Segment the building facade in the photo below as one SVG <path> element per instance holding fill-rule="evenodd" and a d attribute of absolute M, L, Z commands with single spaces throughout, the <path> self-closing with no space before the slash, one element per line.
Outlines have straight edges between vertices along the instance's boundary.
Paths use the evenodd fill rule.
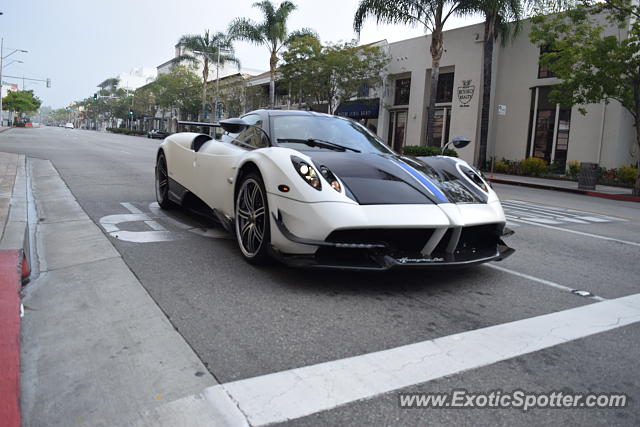
<path fill-rule="evenodd" d="M 632 116 L 616 101 L 572 107 L 550 103 L 548 96 L 552 86 L 560 81 L 549 72 L 539 66 L 540 48 L 529 41 L 530 23 L 526 20 L 518 36 L 504 45 L 497 41 L 494 48 L 490 122 L 487 158 L 520 160 L 530 156 L 561 164 L 571 160 L 596 163 L 611 168 L 626 164 L 635 164 L 638 160 Z M 434 145 L 440 146 L 455 136 L 464 136 L 472 139 L 472 144 L 458 151 L 460 156 L 471 163 L 477 159 L 479 146 L 482 86 L 483 23 L 447 31 L 444 35 L 444 52 L 441 62 L 434 125 Z M 380 106 L 378 121 L 378 135 L 397 151 L 408 145 L 425 145 L 431 71 L 430 34 L 389 44 L 390 63 Z M 606 33 L 626 38 L 625 31 L 610 27 Z M 586 108 L 586 116 L 579 112 L 579 107 Z"/>

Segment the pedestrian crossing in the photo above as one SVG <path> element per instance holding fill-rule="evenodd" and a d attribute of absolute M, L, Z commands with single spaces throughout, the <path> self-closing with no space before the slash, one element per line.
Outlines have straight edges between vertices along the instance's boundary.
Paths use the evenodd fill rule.
<path fill-rule="evenodd" d="M 621 222 L 626 221 L 623 219 L 606 215 L 545 205 L 535 203 L 516 200 L 503 200 L 502 204 L 506 217 L 508 221 L 519 221 L 517 220 L 549 225 L 574 224 L 593 224 L 598 223 Z"/>

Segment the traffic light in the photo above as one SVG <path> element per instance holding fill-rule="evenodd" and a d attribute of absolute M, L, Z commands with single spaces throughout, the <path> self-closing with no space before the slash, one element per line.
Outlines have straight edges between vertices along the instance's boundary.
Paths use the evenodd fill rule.
<path fill-rule="evenodd" d="M 51 80 L 52 79 L 48 78 L 46 80 L 46 87 L 49 88 L 51 87 Z"/>
<path fill-rule="evenodd" d="M 131 115 L 131 117 L 134 113 L 133 109 L 130 108 L 129 111 L 129 115 Z"/>
<path fill-rule="evenodd" d="M 93 98 L 94 101 L 97 101 L 98 97 L 97 93 L 94 93 Z"/>

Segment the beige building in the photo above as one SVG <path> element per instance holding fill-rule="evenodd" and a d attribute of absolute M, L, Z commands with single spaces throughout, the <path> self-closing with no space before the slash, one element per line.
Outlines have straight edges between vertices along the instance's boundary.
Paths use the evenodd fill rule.
<path fill-rule="evenodd" d="M 518 160 L 532 156 L 562 163 L 571 160 L 596 163 L 611 168 L 639 161 L 632 117 L 618 102 L 585 105 L 587 116 L 580 115 L 577 105 L 572 108 L 550 103 L 548 99 L 549 89 L 559 81 L 538 64 L 540 49 L 529 41 L 530 22 L 525 22 L 519 35 L 503 47 L 497 40 L 494 50 L 490 124 L 487 158 Z M 458 135 L 471 138 L 473 143 L 458 152 L 467 162 L 477 159 L 479 142 L 482 86 L 483 23 L 447 31 L 444 35 L 444 53 L 441 63 L 434 126 L 434 139 L 439 145 Z M 429 51 L 430 35 L 389 44 L 390 63 L 378 118 L 378 135 L 396 149 L 408 145 L 426 145 L 426 121 L 430 88 L 431 58 Z M 610 29 L 608 33 L 626 38 L 626 31 Z"/>

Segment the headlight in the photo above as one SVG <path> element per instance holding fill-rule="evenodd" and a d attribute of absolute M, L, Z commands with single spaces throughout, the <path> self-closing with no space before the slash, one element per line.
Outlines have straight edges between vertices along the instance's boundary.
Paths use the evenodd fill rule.
<path fill-rule="evenodd" d="M 320 166 L 320 171 L 323 177 L 325 178 L 332 188 L 338 192 L 341 192 L 342 189 L 340 183 L 337 179 L 335 175 L 326 167 L 324 166 Z"/>
<path fill-rule="evenodd" d="M 311 186 L 317 190 L 320 191 L 322 187 L 320 179 L 315 169 L 310 165 L 303 160 L 297 157 L 293 156 L 291 158 L 294 167 L 300 176 Z"/>
<path fill-rule="evenodd" d="M 474 168 L 464 168 L 465 170 L 464 171 L 471 181 L 472 181 L 483 190 L 487 193 L 489 191 L 487 186 L 482 176 L 482 174 L 478 169 Z"/>

